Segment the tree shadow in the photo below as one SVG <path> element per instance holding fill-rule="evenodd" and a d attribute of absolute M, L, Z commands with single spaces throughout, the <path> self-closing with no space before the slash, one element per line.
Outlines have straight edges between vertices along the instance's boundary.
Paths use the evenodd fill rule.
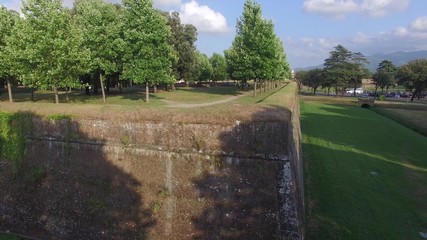
<path fill-rule="evenodd" d="M 106 148 L 104 140 L 91 138 L 82 131 L 78 122 L 66 117 L 58 119 L 52 119 L 27 113 L 31 115 L 32 121 L 24 124 L 30 124 L 32 130 L 25 135 L 28 140 L 22 171 L 19 175 L 13 175 L 11 162 L 5 159 L 0 159 L 0 217 L 0 228 L 12 232 L 43 239 L 143 239 L 149 229 L 156 225 L 156 221 L 152 215 L 152 210 L 148 207 L 141 193 L 142 184 L 140 179 L 132 175 L 124 162 L 111 156 L 116 150 Z M 15 127 L 19 127 L 17 122 L 12 122 Z"/>
<path fill-rule="evenodd" d="M 196 231 L 192 239 L 282 239 L 283 228 L 280 214 L 282 203 L 278 192 L 282 169 L 284 164 L 283 157 L 287 152 L 287 135 L 289 119 L 290 114 L 288 109 L 279 107 L 262 108 L 251 116 L 251 120 L 246 122 L 237 122 L 233 128 L 222 133 L 220 137 L 222 150 L 226 154 L 219 161 L 215 169 L 202 173 L 198 176 L 193 178 L 193 183 L 199 198 L 206 204 L 198 216 L 193 217 L 193 221 Z"/>

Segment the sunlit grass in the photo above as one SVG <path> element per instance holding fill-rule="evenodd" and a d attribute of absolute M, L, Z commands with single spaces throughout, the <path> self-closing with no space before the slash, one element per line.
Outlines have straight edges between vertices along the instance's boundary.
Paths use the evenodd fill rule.
<path fill-rule="evenodd" d="M 305 164 L 305 177 L 308 235 L 307 239 L 420 239 L 419 232 L 427 232 L 427 192 L 425 188 L 427 181 L 427 139 L 389 119 L 383 117 L 371 111 L 357 106 L 329 104 L 309 101 L 303 101 L 301 105 L 301 116 L 303 136 L 303 152 Z"/>

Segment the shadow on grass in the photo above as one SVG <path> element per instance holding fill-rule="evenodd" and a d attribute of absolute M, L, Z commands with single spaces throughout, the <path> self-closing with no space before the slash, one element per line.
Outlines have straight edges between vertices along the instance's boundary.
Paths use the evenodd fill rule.
<path fill-rule="evenodd" d="M 426 192 L 422 190 L 427 180 L 427 166 L 425 160 L 426 138 L 417 134 L 402 126 L 369 110 L 351 106 L 338 106 L 313 103 L 303 103 L 301 121 L 303 134 L 305 140 L 303 146 L 306 165 L 306 189 L 310 208 L 308 215 L 308 238 L 327 239 L 335 238 L 340 239 L 365 239 L 372 238 L 401 239 L 416 239 L 427 222 L 424 206 L 426 205 Z"/>
<path fill-rule="evenodd" d="M 1 174 L 0 187 L 0 229 L 5 229 L 9 231 L 42 239 L 141 239 L 149 229 L 155 226 L 156 222 L 152 216 L 152 210 L 144 207 L 144 200 L 140 194 L 141 182 L 124 170 L 122 166 L 105 155 L 103 140 L 90 138 L 80 131 L 78 123 L 69 118 L 48 119 L 28 113 L 15 113 L 32 115 L 30 122 L 18 122 L 11 120 L 10 125 L 16 128 L 23 124 L 32 126 L 31 132 L 26 132 L 24 137 L 31 139 L 26 148 L 26 157 L 22 164 L 22 171 L 15 175 L 11 161 L 0 159 L 0 170 Z M 10 135 L 10 142 L 15 135 Z M 7 144 L 4 140 L 0 144 Z"/>

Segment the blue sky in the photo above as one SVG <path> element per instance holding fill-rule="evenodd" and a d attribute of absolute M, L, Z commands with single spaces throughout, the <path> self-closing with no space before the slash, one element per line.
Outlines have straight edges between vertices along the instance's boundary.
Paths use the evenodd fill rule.
<path fill-rule="evenodd" d="M 404 51 L 427 50 L 427 0 L 256 0 L 262 7 L 264 17 L 274 22 L 276 32 L 284 44 L 287 56 L 292 68 L 310 66 L 322 64 L 324 59 L 328 57 L 334 46 L 341 44 L 348 49 L 354 52 L 360 52 L 366 55 Z M 197 44 L 198 49 L 209 56 L 214 52 L 221 53 L 230 47 L 235 35 L 235 27 L 237 20 L 242 14 L 244 0 L 154 0 L 154 6 L 162 10 L 179 12 L 183 22 L 195 25 L 199 32 Z M 20 6 L 20 0 L 0 0 L 0 3 L 9 8 L 18 10 Z M 71 6 L 73 0 L 65 0 L 64 5 Z M 107 0 L 113 2 L 118 2 L 121 0 Z"/>

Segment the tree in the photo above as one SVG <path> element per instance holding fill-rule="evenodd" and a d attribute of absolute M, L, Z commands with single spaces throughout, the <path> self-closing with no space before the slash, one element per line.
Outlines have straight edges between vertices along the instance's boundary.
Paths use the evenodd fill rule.
<path fill-rule="evenodd" d="M 176 79 L 180 79 L 189 80 L 194 73 L 196 66 L 197 62 L 196 49 L 195 43 L 197 40 L 197 29 L 193 25 L 189 24 L 181 24 L 180 18 L 178 12 L 173 12 L 171 13 L 165 13 L 168 19 L 168 25 L 170 26 L 171 30 L 170 44 L 172 45 L 178 57 L 177 61 L 173 62 L 173 72 Z"/>
<path fill-rule="evenodd" d="M 224 52 L 228 67 L 233 79 L 241 80 L 242 88 L 248 80 L 253 79 L 257 82 L 259 80 L 271 80 L 283 77 L 285 75 L 289 75 L 290 70 L 287 64 L 283 46 L 274 31 L 274 26 L 272 21 L 263 19 L 262 15 L 261 6 L 257 3 L 250 0 L 246 0 L 244 4 L 243 14 L 238 21 L 236 28 L 236 36 L 230 49 Z"/>
<path fill-rule="evenodd" d="M 210 62 L 208 57 L 206 55 L 199 52 L 197 52 L 197 61 L 196 70 L 197 68 L 196 76 L 196 80 L 199 81 L 207 81 L 211 79 L 213 70 Z"/>
<path fill-rule="evenodd" d="M 167 19 L 160 13 L 153 9 L 151 0 L 124 0 L 125 13 L 124 24 L 125 28 L 124 31 L 125 49 L 123 68 L 123 78 L 131 79 L 138 84 L 145 84 L 146 90 L 146 102 L 149 102 L 149 84 L 157 84 L 161 82 L 169 84 L 175 81 L 172 75 L 172 63 L 177 60 L 169 41 L 171 34 L 170 28 L 167 24 Z"/>
<path fill-rule="evenodd" d="M 10 48 L 13 43 L 10 38 L 12 34 L 14 28 L 17 24 L 17 22 L 21 20 L 18 13 L 13 11 L 8 10 L 4 7 L 0 5 L 0 55 L 2 56 L 0 59 L 0 82 L 3 83 L 3 79 L 6 82 L 8 91 L 9 102 L 13 102 L 12 90 L 11 88 L 12 80 L 17 76 L 13 72 L 13 66 L 15 62 L 11 61 L 11 48 Z"/>
<path fill-rule="evenodd" d="M 26 85 L 36 85 L 45 88 L 52 88 L 55 93 L 55 102 L 59 103 L 58 87 L 67 87 L 71 79 L 74 83 L 78 82 L 78 75 L 86 71 L 87 61 L 87 51 L 82 44 L 83 39 L 80 30 L 74 26 L 69 13 L 62 5 L 60 0 L 24 0 L 22 10 L 25 20 L 20 29 L 16 31 L 13 37 L 15 45 L 14 49 L 15 55 L 20 62 L 22 68 L 20 79 Z"/>
<path fill-rule="evenodd" d="M 316 95 L 317 88 L 321 86 L 322 84 L 323 74 L 323 70 L 318 68 L 314 68 L 316 69 L 312 69 L 306 72 L 302 77 L 301 83 L 305 86 L 311 87 L 313 90 L 313 94 Z"/>
<path fill-rule="evenodd" d="M 412 93 L 411 102 L 413 101 L 415 97 L 420 98 L 422 93 L 427 87 L 427 59 L 417 59 L 419 60 L 414 60 L 404 65 L 399 68 L 396 76 L 400 84 L 404 85 L 406 89 Z"/>
<path fill-rule="evenodd" d="M 361 53 L 359 52 L 355 52 L 357 53 L 352 53 L 350 64 L 351 75 L 348 82 L 349 86 L 349 87 L 353 87 L 353 96 L 356 96 L 356 88 L 360 86 L 362 83 L 363 78 L 366 78 L 370 76 L 369 70 L 364 67 L 364 65 L 369 63 L 365 56 Z"/>
<path fill-rule="evenodd" d="M 396 80 L 395 76 L 397 72 L 397 68 L 391 61 L 387 60 L 382 60 L 384 61 L 380 62 L 376 70 L 376 71 L 372 77 L 373 81 L 375 85 L 375 90 L 374 95 L 375 97 L 378 89 L 379 88 L 381 88 L 383 92 L 385 87 L 386 88 L 387 88 L 396 84 Z"/>
<path fill-rule="evenodd" d="M 209 59 L 212 67 L 212 80 L 215 81 L 219 81 L 226 80 L 228 77 L 226 60 L 225 59 L 222 55 L 217 53 L 213 53 L 212 57 Z"/>
<path fill-rule="evenodd" d="M 104 103 L 106 101 L 106 97 L 104 85 L 105 75 L 111 74 L 118 71 L 118 58 L 123 47 L 124 43 L 121 37 L 122 23 L 118 9 L 113 4 L 107 3 L 102 0 L 77 0 L 74 4 L 73 14 L 77 24 L 82 31 L 84 36 L 84 44 L 90 51 L 90 71 L 98 73 L 103 99 Z"/>
<path fill-rule="evenodd" d="M 363 63 L 367 62 L 365 57 L 360 53 L 353 53 L 341 45 L 339 43 L 330 54 L 330 58 L 325 59 L 324 66 L 324 77 L 326 82 L 334 86 L 335 86 L 336 94 L 337 96 L 339 92 L 344 96 L 345 90 L 349 85 L 357 89 L 357 84 L 361 84 L 362 78 L 368 75 L 368 70 L 363 67 Z"/>
<path fill-rule="evenodd" d="M 294 78 L 297 84 L 298 90 L 298 92 L 300 92 L 302 88 L 303 84 L 303 82 L 302 84 L 304 78 L 307 73 L 308 72 L 304 70 L 300 70 L 296 72 L 295 73 Z"/>

